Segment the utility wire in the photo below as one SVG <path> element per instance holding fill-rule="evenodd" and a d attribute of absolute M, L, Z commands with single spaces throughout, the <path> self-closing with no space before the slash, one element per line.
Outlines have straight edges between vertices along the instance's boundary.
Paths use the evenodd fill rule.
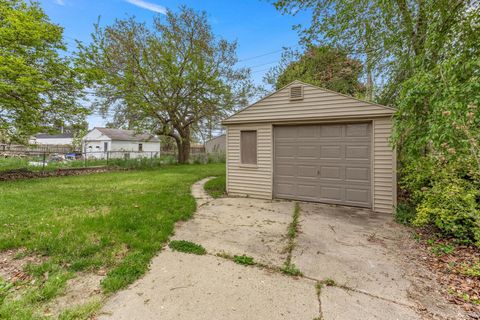
<path fill-rule="evenodd" d="M 274 54 L 278 53 L 283 51 L 284 49 L 283 48 L 278 50 L 273 51 L 258 55 L 254 56 L 253 56 L 239 60 L 238 62 L 250 61 L 251 60 L 258 59 L 258 58 Z M 295 48 L 299 46 L 299 45 L 292 47 Z"/>

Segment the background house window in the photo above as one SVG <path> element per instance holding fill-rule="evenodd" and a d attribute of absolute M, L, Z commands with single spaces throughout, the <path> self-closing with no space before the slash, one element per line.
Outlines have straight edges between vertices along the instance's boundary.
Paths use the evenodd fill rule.
<path fill-rule="evenodd" d="M 104 142 L 104 151 L 108 151 L 108 142 Z"/>
<path fill-rule="evenodd" d="M 143 151 L 143 144 L 141 143 L 139 143 L 138 147 L 138 151 L 141 152 Z"/>
<path fill-rule="evenodd" d="M 257 131 L 250 130 L 252 131 L 241 131 L 241 143 L 240 147 L 241 153 L 241 164 L 257 164 Z"/>

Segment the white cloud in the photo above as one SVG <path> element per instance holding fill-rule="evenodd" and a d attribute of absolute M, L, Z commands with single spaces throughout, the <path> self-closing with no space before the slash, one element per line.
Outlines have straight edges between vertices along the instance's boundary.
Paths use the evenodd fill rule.
<path fill-rule="evenodd" d="M 127 2 L 139 7 L 155 12 L 160 13 L 166 15 L 167 11 L 167 9 L 163 6 L 152 3 L 142 0 L 126 0 Z M 64 0 L 60 0 L 58 1 L 62 1 Z"/>
<path fill-rule="evenodd" d="M 62 6 L 66 6 L 64 5 L 66 4 L 64 0 L 55 0 L 55 3 Z"/>

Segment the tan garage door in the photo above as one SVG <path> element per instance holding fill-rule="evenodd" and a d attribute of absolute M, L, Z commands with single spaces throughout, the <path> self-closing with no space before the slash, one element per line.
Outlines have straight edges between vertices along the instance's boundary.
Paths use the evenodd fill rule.
<path fill-rule="evenodd" d="M 294 199 L 329 203 L 365 207 L 371 207 L 371 123 L 356 123 L 354 124 L 306 125 L 298 126 L 275 126 L 274 131 L 274 150 L 275 154 L 274 165 L 274 196 L 277 198 Z"/>

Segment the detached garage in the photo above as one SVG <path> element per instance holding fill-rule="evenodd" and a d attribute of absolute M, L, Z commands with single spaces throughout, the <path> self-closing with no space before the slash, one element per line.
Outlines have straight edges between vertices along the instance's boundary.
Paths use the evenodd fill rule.
<path fill-rule="evenodd" d="M 223 122 L 227 129 L 227 191 L 230 195 L 269 199 L 275 198 L 301 200 L 369 208 L 375 211 L 391 213 L 396 203 L 396 157 L 388 141 L 391 134 L 393 108 L 363 101 L 298 81 L 294 82 L 237 113 Z"/>

